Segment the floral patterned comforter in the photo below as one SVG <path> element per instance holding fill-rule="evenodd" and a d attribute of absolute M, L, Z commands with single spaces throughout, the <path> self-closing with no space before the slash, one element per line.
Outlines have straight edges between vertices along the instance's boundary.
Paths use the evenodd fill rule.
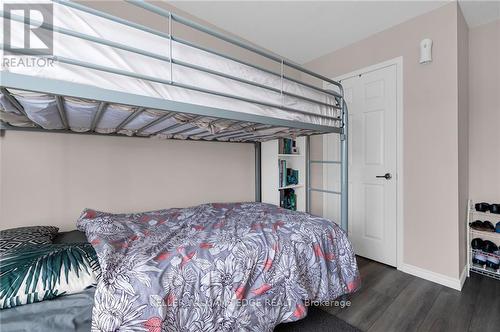
<path fill-rule="evenodd" d="M 134 214 L 114 214 L 85 210 L 77 223 L 79 229 L 84 231 L 97 252 L 102 271 L 95 295 L 92 323 L 92 331 L 146 331 L 151 332 L 174 331 L 271 331 L 280 323 L 301 319 L 308 313 L 305 304 L 308 300 L 329 301 L 359 288 L 360 281 L 354 254 L 346 235 L 337 225 L 329 220 L 260 203 L 237 203 L 233 204 L 208 204 L 182 209 L 177 208 Z"/>

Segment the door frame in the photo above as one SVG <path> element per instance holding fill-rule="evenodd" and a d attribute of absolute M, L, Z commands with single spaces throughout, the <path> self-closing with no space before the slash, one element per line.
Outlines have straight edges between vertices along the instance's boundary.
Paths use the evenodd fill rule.
<path fill-rule="evenodd" d="M 403 200 L 404 190 L 403 164 L 404 160 L 403 155 L 404 151 L 403 146 L 403 124 L 404 111 L 403 96 L 403 57 L 400 56 L 395 58 L 376 64 L 365 67 L 333 78 L 334 80 L 338 81 L 357 76 L 388 67 L 396 64 L 396 84 L 397 108 L 396 112 L 397 122 L 396 163 L 396 176 L 394 177 L 397 182 L 396 187 L 396 193 L 397 197 L 396 207 L 397 211 L 396 216 L 396 228 L 397 226 L 396 235 L 397 236 L 396 243 L 397 270 L 401 270 L 404 265 L 403 261 L 404 253 L 404 198 Z"/>

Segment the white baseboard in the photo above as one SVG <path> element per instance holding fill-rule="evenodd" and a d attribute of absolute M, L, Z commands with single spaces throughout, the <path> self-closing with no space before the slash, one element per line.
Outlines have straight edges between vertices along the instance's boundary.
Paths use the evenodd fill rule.
<path fill-rule="evenodd" d="M 465 282 L 467 278 L 468 272 L 468 268 L 467 264 L 466 264 L 460 276 L 460 290 L 462 289 Z"/>
<path fill-rule="evenodd" d="M 408 264 L 403 264 L 397 269 L 405 273 L 440 284 L 447 287 L 461 291 L 463 285 L 465 281 L 467 274 L 467 267 L 463 270 L 459 278 L 454 278 L 441 274 L 427 270 Z"/>

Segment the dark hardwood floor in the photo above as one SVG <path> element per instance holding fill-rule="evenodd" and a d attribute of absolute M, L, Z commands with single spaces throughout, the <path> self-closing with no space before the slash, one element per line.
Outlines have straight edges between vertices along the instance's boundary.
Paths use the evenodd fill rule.
<path fill-rule="evenodd" d="M 475 331 L 479 332 L 500 331 L 500 281 L 472 273 L 466 282 L 461 292 L 403 273 L 391 267 L 359 257 L 358 262 L 363 284 L 362 289 L 348 298 L 352 303 L 350 307 L 321 307 L 326 311 L 349 323 L 363 331 L 372 332 L 382 332 L 433 331 L 446 332 Z"/>

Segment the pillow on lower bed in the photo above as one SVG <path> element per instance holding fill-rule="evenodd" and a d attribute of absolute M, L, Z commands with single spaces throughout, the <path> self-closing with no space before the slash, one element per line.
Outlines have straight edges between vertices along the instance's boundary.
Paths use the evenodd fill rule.
<path fill-rule="evenodd" d="M 0 257 L 0 309 L 8 308 L 54 298 L 58 296 L 80 292 L 89 287 L 95 286 L 100 275 L 100 270 L 96 253 L 91 245 L 87 243 L 79 244 L 54 244 L 34 246 L 25 246 L 7 252 Z"/>
<path fill-rule="evenodd" d="M 86 237 L 85 233 L 82 232 L 78 230 L 72 230 L 74 231 L 62 232 L 58 233 L 54 239 L 53 242 L 55 244 L 60 244 L 79 243 L 85 243 L 89 242 Z"/>
<path fill-rule="evenodd" d="M 4 230 L 0 230 L 0 254 L 3 254 L 8 251 L 26 245 L 31 245 L 50 244 L 58 232 L 58 228 L 54 226 L 30 226 L 28 227 L 22 227 Z"/>

